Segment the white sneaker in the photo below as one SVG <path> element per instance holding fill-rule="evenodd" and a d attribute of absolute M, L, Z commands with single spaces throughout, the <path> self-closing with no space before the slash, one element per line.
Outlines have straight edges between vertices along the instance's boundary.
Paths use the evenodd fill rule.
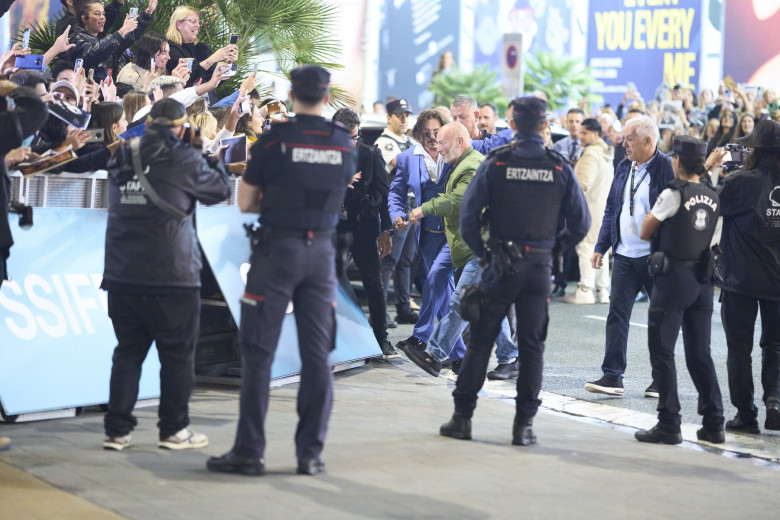
<path fill-rule="evenodd" d="M 175 450 L 202 448 L 208 446 L 208 438 L 204 434 L 196 433 L 186 428 L 184 428 L 175 434 L 165 439 L 158 442 L 158 447 Z"/>
<path fill-rule="evenodd" d="M 595 297 L 592 291 L 585 291 L 578 287 L 573 293 L 563 296 L 562 300 L 566 303 L 579 304 L 593 304 L 596 302 Z"/>
<path fill-rule="evenodd" d="M 130 446 L 134 443 L 130 434 L 124 436 L 118 437 L 107 437 L 104 439 L 103 446 L 104 449 L 111 450 L 120 451 Z"/>
<path fill-rule="evenodd" d="M 603 304 L 610 304 L 610 297 L 609 292 L 605 289 L 595 290 L 595 297 L 596 303 Z"/>

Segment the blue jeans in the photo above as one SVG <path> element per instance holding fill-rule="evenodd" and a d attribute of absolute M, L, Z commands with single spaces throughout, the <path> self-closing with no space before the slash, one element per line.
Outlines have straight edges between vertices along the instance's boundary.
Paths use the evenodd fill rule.
<path fill-rule="evenodd" d="M 648 272 L 647 257 L 631 258 L 615 254 L 611 283 L 610 303 L 606 327 L 606 343 L 605 354 L 602 366 L 603 373 L 608 377 L 621 381 L 627 365 L 627 342 L 629 327 L 629 322 L 636 297 L 643 286 L 647 292 L 648 296 L 652 296 L 653 278 Z"/>
<path fill-rule="evenodd" d="M 448 313 L 438 324 L 427 350 L 433 358 L 442 361 L 448 357 L 454 360 L 461 359 L 465 353 L 465 348 L 460 348 L 462 342 L 458 340 L 468 324 L 460 315 L 459 303 L 460 291 L 467 285 L 471 285 L 480 283 L 482 270 L 479 266 L 475 257 L 464 266 L 463 271 L 456 287 L 452 294 Z M 496 354 L 499 363 L 507 363 L 517 356 L 517 346 L 509 339 L 511 335 L 508 322 L 504 317 L 501 326 L 501 331 L 496 340 L 497 347 Z"/>

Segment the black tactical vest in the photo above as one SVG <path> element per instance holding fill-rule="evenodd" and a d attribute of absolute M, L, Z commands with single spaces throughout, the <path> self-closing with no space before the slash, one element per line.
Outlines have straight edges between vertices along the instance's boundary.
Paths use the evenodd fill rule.
<path fill-rule="evenodd" d="M 662 222 L 657 239 L 657 250 L 662 251 L 672 260 L 685 261 L 692 261 L 699 260 L 703 251 L 709 248 L 715 229 L 720 212 L 718 195 L 713 188 L 703 183 L 693 183 L 676 179 L 667 185 L 670 189 L 679 190 L 681 197 L 681 204 L 676 214 Z"/>
<path fill-rule="evenodd" d="M 490 187 L 490 197 L 489 220 L 491 235 L 505 240 L 510 239 L 522 243 L 528 241 L 554 241 L 558 223 L 560 204 L 563 197 L 561 160 L 559 155 L 549 152 L 536 158 L 524 158 L 515 151 L 508 147 L 496 154 L 487 173 Z"/>
<path fill-rule="evenodd" d="M 335 228 L 348 180 L 355 172 L 355 148 L 348 133 L 344 129 L 324 120 L 314 128 L 294 119 L 288 122 L 274 124 L 273 129 L 278 138 L 270 140 L 265 146 L 279 147 L 273 167 L 278 173 L 266 177 L 262 205 L 262 221 L 265 226 L 299 230 L 319 230 Z"/>

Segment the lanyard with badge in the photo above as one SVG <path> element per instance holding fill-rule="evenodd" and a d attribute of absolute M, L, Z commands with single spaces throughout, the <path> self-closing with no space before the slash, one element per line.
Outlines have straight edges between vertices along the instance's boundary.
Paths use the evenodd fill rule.
<path fill-rule="evenodd" d="M 647 167 L 644 171 L 638 182 L 635 185 L 635 174 L 638 169 L 638 165 L 635 161 L 632 166 L 631 173 L 630 196 L 630 202 L 629 206 L 630 212 L 630 218 L 628 230 L 628 234 L 634 234 L 634 218 L 633 220 L 635 203 L 634 198 L 642 183 L 648 174 Z"/>

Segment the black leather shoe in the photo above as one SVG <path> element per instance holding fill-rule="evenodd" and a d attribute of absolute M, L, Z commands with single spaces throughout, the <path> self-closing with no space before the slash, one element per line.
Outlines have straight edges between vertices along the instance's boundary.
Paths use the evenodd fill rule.
<path fill-rule="evenodd" d="M 453 360 L 450 368 L 454 374 L 458 375 L 460 370 L 462 366 L 463 359 L 462 358 L 454 361 Z"/>
<path fill-rule="evenodd" d="M 720 444 L 725 442 L 725 430 L 708 431 L 702 428 L 697 431 L 697 440 L 709 442 L 715 444 Z"/>
<path fill-rule="evenodd" d="M 552 289 L 550 295 L 550 297 L 563 297 L 565 294 L 566 285 L 555 285 Z"/>
<path fill-rule="evenodd" d="M 408 358 L 416 365 L 432 376 L 438 377 L 442 368 L 442 363 L 434 358 L 425 350 L 419 350 L 412 348 L 405 351 Z"/>
<path fill-rule="evenodd" d="M 755 418 L 748 420 L 744 419 L 738 412 L 732 420 L 726 421 L 725 425 L 725 429 L 731 431 L 735 431 L 743 433 L 757 434 L 761 433 L 757 421 Z"/>
<path fill-rule="evenodd" d="M 768 430 L 780 430 L 780 400 L 776 397 L 769 397 L 766 402 L 766 413 L 765 428 Z"/>
<path fill-rule="evenodd" d="M 398 324 L 416 324 L 418 320 L 418 313 L 413 310 L 409 309 L 404 311 L 398 311 L 395 320 Z"/>
<path fill-rule="evenodd" d="M 528 446 L 536 443 L 537 439 L 535 434 L 532 429 L 532 420 L 525 420 L 521 421 L 515 421 L 513 425 L 512 438 L 512 444 L 515 445 Z"/>
<path fill-rule="evenodd" d="M 412 349 L 421 351 L 425 350 L 427 344 L 411 335 L 410 337 L 397 343 L 395 348 L 402 351 L 408 355 L 408 351 Z"/>
<path fill-rule="evenodd" d="M 237 456 L 233 452 L 229 452 L 221 457 L 210 457 L 207 462 L 207 470 L 215 472 L 240 474 L 250 476 L 260 476 L 265 474 L 265 470 L 264 461 L 256 459 Z"/>
<path fill-rule="evenodd" d="M 440 427 L 440 435 L 462 440 L 471 440 L 471 420 L 454 414 L 451 419 Z"/>
<path fill-rule="evenodd" d="M 641 430 L 636 432 L 635 435 L 636 440 L 647 443 L 668 444 L 673 445 L 682 443 L 682 437 L 680 433 L 670 433 L 661 431 L 657 425 L 649 430 Z"/>
<path fill-rule="evenodd" d="M 299 459 L 297 469 L 297 474 L 306 475 L 315 475 L 325 472 L 325 463 L 319 458 L 314 459 L 300 460 Z"/>

